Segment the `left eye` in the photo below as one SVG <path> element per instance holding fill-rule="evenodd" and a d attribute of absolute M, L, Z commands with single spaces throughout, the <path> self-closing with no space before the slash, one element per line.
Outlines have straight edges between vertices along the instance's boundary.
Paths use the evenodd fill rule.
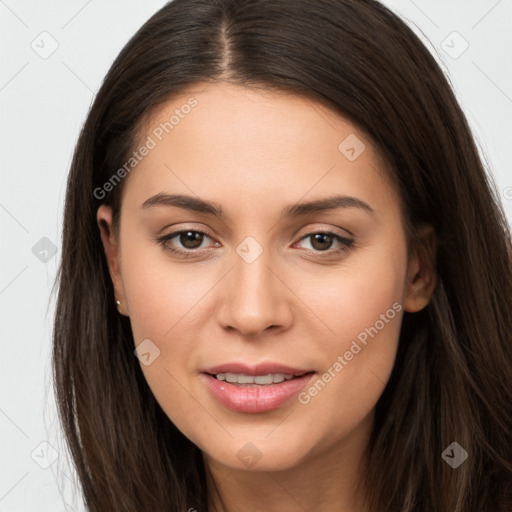
<path fill-rule="evenodd" d="M 204 232 L 195 230 L 182 230 L 173 232 L 158 238 L 157 240 L 166 250 L 186 256 L 194 253 L 196 249 L 202 248 L 202 245 L 206 238 L 211 239 L 209 235 Z M 321 252 L 332 253 L 347 251 L 355 241 L 330 232 L 314 232 L 306 235 L 299 240 L 301 241 L 311 239 L 310 244 L 312 248 L 307 250 L 319 253 Z M 171 241 L 177 238 L 182 247 L 173 247 Z M 336 249 L 331 249 L 332 245 L 336 242 L 340 245 Z"/>
<path fill-rule="evenodd" d="M 331 232 L 317 232 L 313 233 L 309 233 L 300 240 L 311 240 L 310 244 L 315 252 L 335 252 L 346 251 L 352 245 L 354 241 Z M 331 249 L 331 247 L 334 242 L 338 242 L 339 246 L 337 249 Z"/>

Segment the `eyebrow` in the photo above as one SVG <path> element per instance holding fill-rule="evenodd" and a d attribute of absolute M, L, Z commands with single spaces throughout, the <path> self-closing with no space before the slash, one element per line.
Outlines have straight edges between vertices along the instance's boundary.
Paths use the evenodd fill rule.
<path fill-rule="evenodd" d="M 290 205 L 284 208 L 281 214 L 280 218 L 287 218 L 296 217 L 318 212 L 343 208 L 357 208 L 365 211 L 373 215 L 375 214 L 375 210 L 365 202 L 355 197 L 343 195 L 339 195 L 317 200 Z M 220 206 L 212 202 L 190 196 L 179 194 L 175 195 L 162 193 L 158 193 L 144 201 L 140 208 L 145 209 L 159 206 L 176 207 L 210 215 L 223 219 L 227 217 L 225 213 Z"/>

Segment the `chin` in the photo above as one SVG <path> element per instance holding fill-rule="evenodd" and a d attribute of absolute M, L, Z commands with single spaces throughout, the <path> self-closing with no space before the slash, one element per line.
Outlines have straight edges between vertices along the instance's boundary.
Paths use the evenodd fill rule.
<path fill-rule="evenodd" d="M 251 440 L 234 438 L 227 447 L 218 445 L 212 450 L 203 449 L 203 452 L 217 463 L 227 467 L 233 470 L 241 470 L 258 472 L 261 471 L 284 471 L 299 465 L 303 461 L 306 454 L 303 443 L 298 440 L 289 440 L 285 443 L 278 439 L 272 441 L 255 439 Z"/>

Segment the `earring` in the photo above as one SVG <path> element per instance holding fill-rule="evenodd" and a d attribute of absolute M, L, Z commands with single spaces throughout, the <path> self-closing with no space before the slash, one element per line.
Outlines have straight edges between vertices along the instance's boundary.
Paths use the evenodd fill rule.
<path fill-rule="evenodd" d="M 126 314 L 122 312 L 121 307 L 121 301 L 120 301 L 116 299 L 115 301 L 117 306 L 118 312 L 119 313 L 124 316 L 128 316 L 126 315 L 124 315 Z"/>

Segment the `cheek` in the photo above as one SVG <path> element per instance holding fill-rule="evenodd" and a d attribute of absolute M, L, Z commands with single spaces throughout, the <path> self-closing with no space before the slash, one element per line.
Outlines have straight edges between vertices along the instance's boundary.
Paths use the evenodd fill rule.
<path fill-rule="evenodd" d="M 159 250 L 149 249 L 131 248 L 127 246 L 122 268 L 124 291 L 128 306 L 135 347 L 145 347 L 142 353 L 149 353 L 148 365 L 141 358 L 141 369 L 156 400 L 172 421 L 191 439 L 195 441 L 196 427 L 190 425 L 208 425 L 207 418 L 202 417 L 195 401 L 190 399 L 189 380 L 195 353 L 197 352 L 200 335 L 194 335 L 198 328 L 197 317 L 208 302 L 207 294 L 214 284 L 209 282 L 204 271 L 197 269 L 192 271 L 193 265 L 182 265 L 171 263 Z M 196 418 L 193 422 L 189 422 L 190 418 Z"/>
<path fill-rule="evenodd" d="M 349 428 L 359 422 L 371 411 L 384 389 L 393 368 L 403 314 L 403 293 L 407 262 L 405 242 L 399 240 L 396 245 L 382 243 L 362 252 L 360 257 L 354 257 L 347 266 L 340 269 L 339 273 L 324 280 L 316 280 L 316 292 L 305 299 L 329 330 L 327 337 L 318 347 L 322 352 L 325 365 L 323 372 L 299 398 L 306 409 L 310 418 L 317 418 L 324 415 L 324 420 Z M 302 297 L 307 296 L 304 288 Z"/>
<path fill-rule="evenodd" d="M 215 278 L 200 265 L 181 264 L 171 261 L 160 247 L 153 247 L 149 242 L 134 244 L 132 248 L 128 242 L 123 248 L 122 271 L 124 291 L 129 311 L 131 325 L 136 344 L 145 338 L 153 338 L 160 340 L 171 339 L 176 330 L 182 330 L 187 327 L 187 323 L 202 307 L 201 303 L 214 283 L 210 282 Z"/>
<path fill-rule="evenodd" d="M 351 340 L 355 339 L 368 328 L 379 322 L 377 327 L 382 327 L 381 316 L 384 315 L 386 320 L 395 318 L 398 307 L 393 308 L 394 303 L 401 306 L 407 270 L 407 260 L 406 243 L 401 238 L 389 243 L 384 236 L 370 247 L 363 247 L 348 256 L 344 263 L 329 273 L 324 269 L 319 273 L 295 280 L 297 293 L 304 301 L 311 311 L 314 311 L 330 333 L 333 340 L 339 340 L 338 344 L 333 342 L 332 348 L 338 350 Z M 386 328 L 393 322 L 385 322 Z M 399 330 L 399 324 L 395 330 Z"/>

